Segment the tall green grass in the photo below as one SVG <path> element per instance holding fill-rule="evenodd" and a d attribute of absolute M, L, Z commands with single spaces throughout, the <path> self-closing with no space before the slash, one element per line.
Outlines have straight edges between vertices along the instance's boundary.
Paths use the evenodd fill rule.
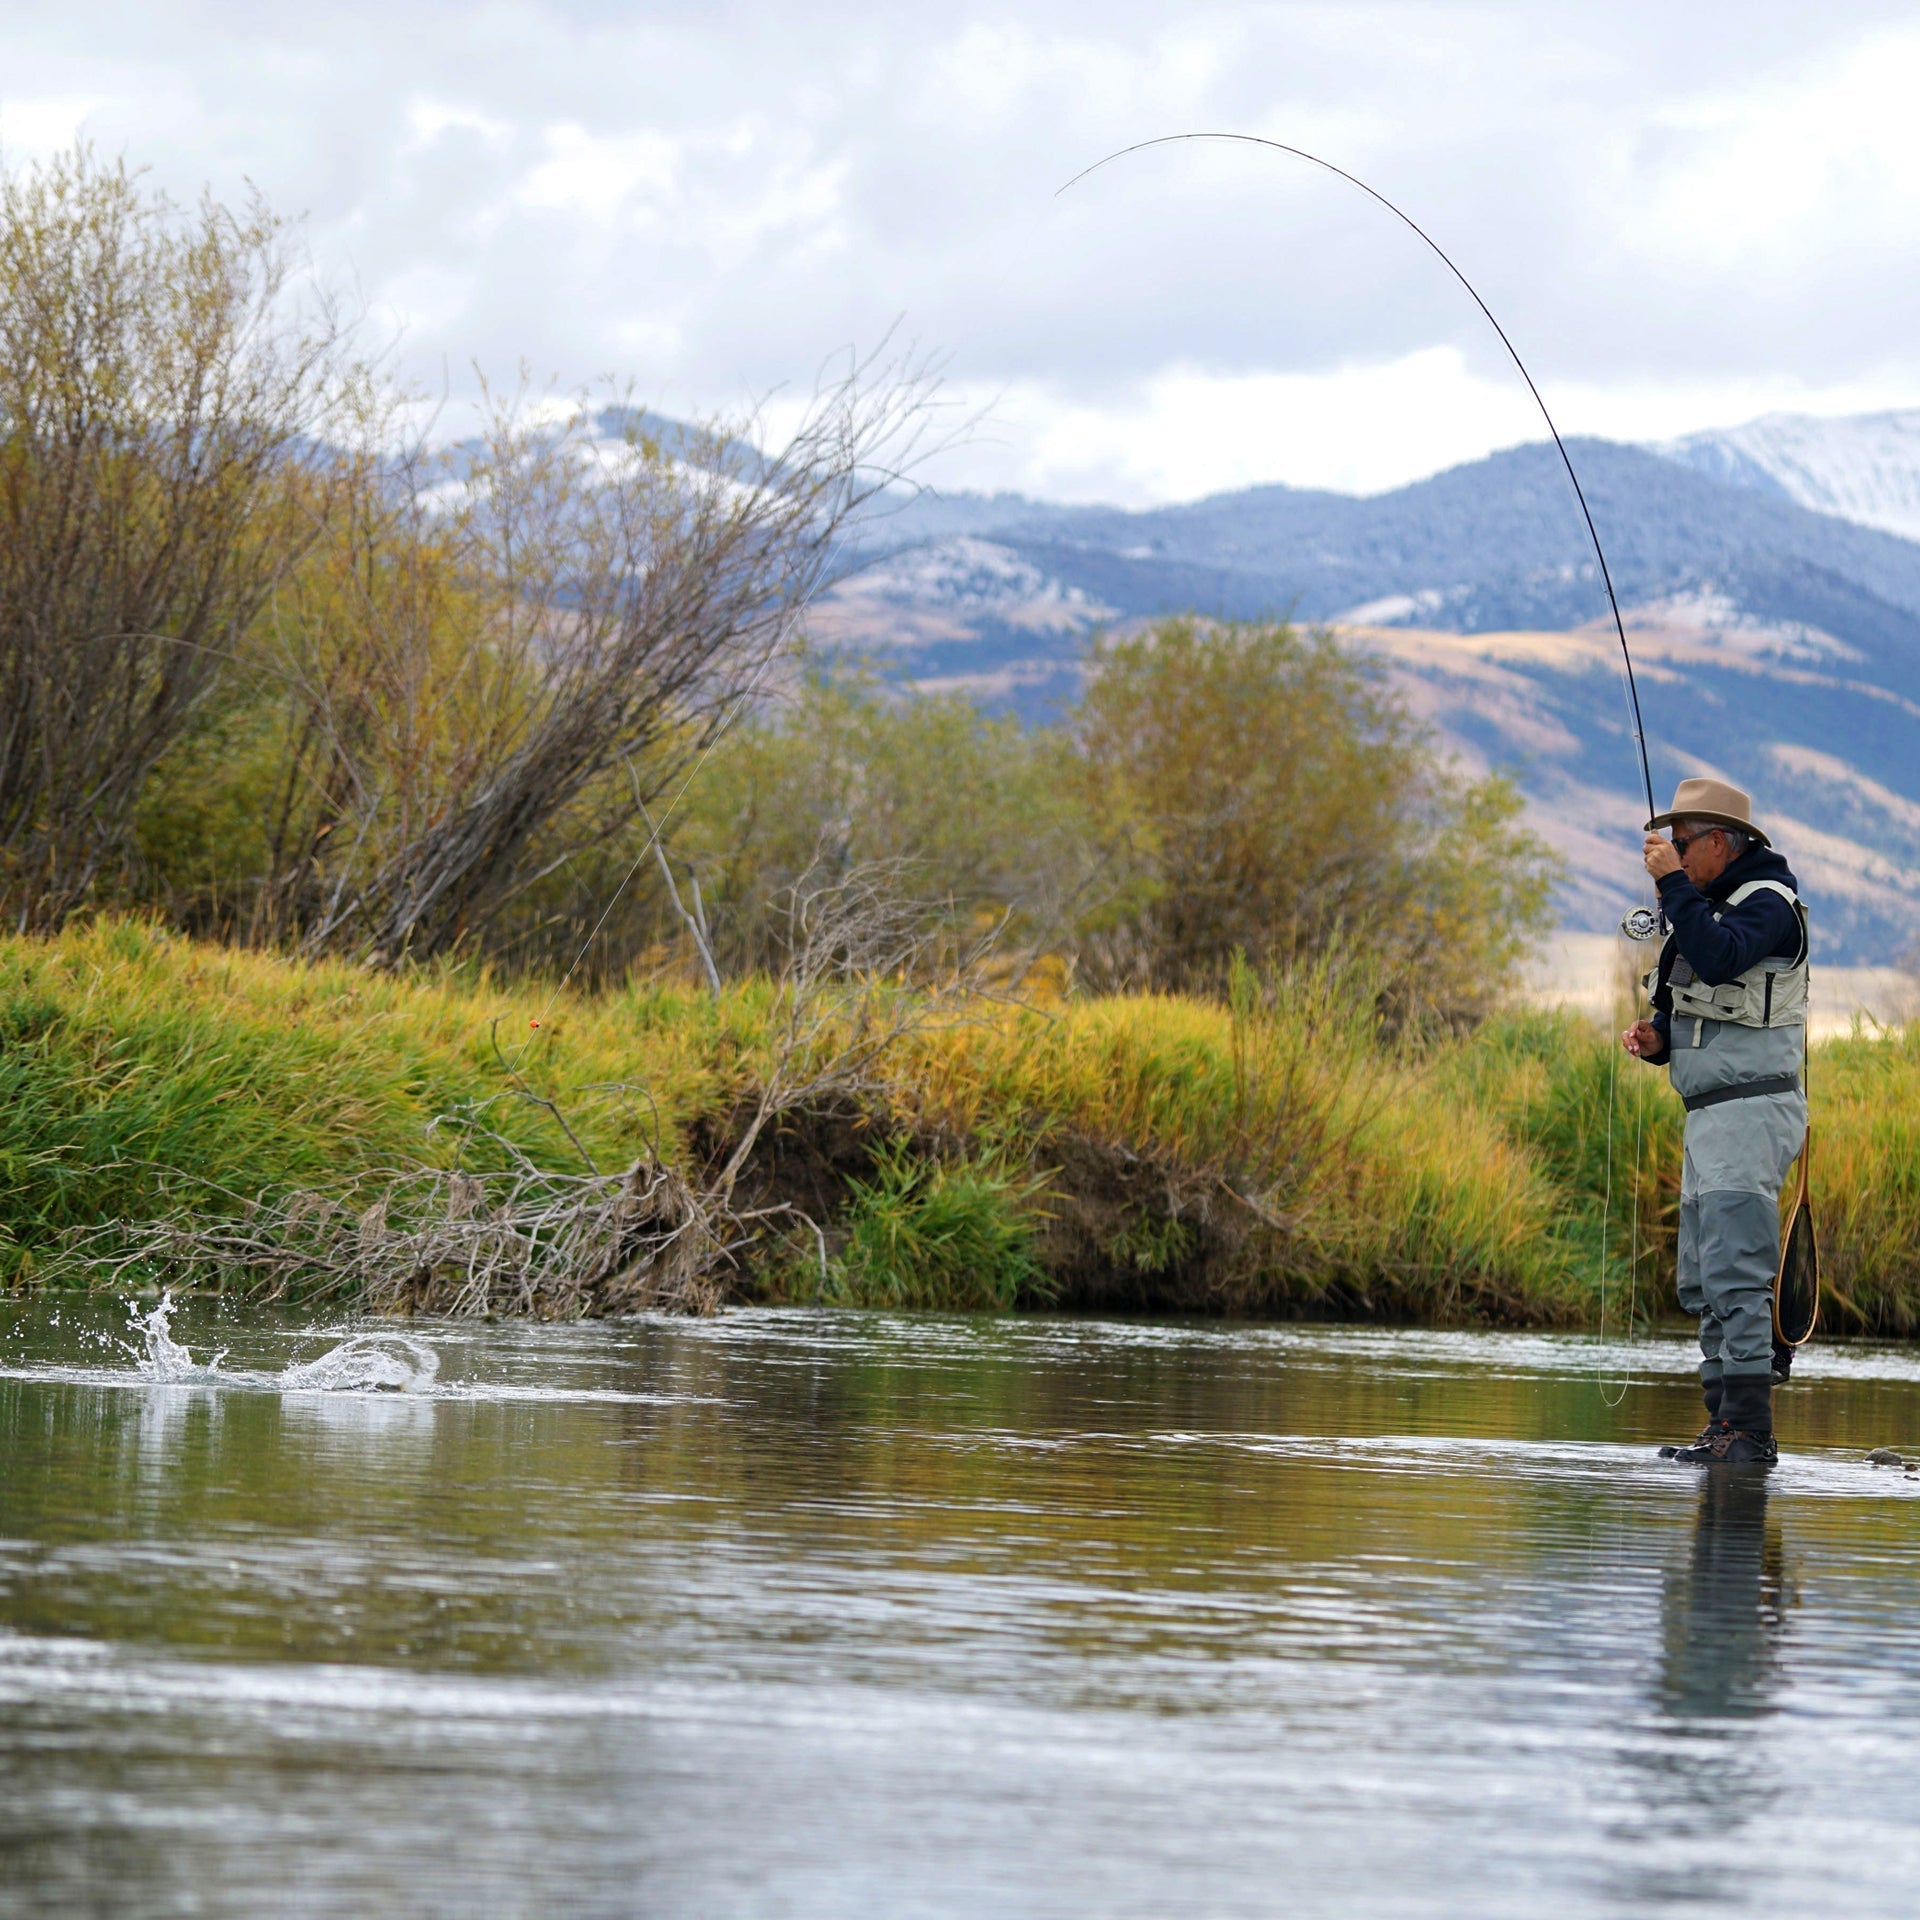
<path fill-rule="evenodd" d="M 1044 1183 L 991 1156 L 953 1160 L 919 1156 L 902 1140 L 880 1150 L 872 1178 L 853 1181 L 843 1222 L 844 1242 L 838 1258 L 830 1262 L 816 1297 L 833 1304 L 994 1312 L 1046 1302 L 1050 1292 L 1036 1246 L 1039 1224 L 1036 1201 Z"/>
<path fill-rule="evenodd" d="M 1920 1028 L 1910 1025 L 1899 1033 L 1838 1039 L 1815 1050 L 1808 1073 L 1813 1140 L 1811 1167 L 1826 1300 L 1822 1312 L 1829 1326 L 1905 1335 L 1920 1330 Z"/>
<path fill-rule="evenodd" d="M 617 1006 L 564 1002 L 536 1029 L 540 996 L 454 979 L 404 981 L 334 964 L 311 966 L 179 940 L 135 921 L 76 928 L 54 940 L 0 939 L 0 1274 L 20 1271 L 65 1228 L 113 1217 L 146 1218 L 179 1205 L 224 1211 L 261 1192 L 340 1185 L 375 1168 L 406 1163 L 496 1163 L 495 1133 L 557 1167 L 576 1157 L 553 1115 L 519 1096 L 501 1060 L 519 1064 L 527 1084 L 563 1083 L 579 1090 L 568 1117 L 590 1151 L 612 1166 L 631 1158 L 657 1125 L 671 1140 L 693 1115 L 726 1098 L 733 1082 L 710 1008 L 675 1001 L 671 1011 L 631 995 Z M 650 1106 L 615 1084 L 639 1079 L 658 1089 Z"/>
<path fill-rule="evenodd" d="M 829 1196 L 827 1275 L 810 1234 L 742 1282 L 763 1295 L 992 1310 L 1044 1300 L 1279 1313 L 1317 1310 L 1583 1326 L 1670 1311 L 1681 1114 L 1663 1076 L 1610 1052 L 1606 1035 L 1571 1017 L 1511 1014 L 1425 1051 L 1382 1044 L 1359 997 L 1312 970 L 1277 981 L 1239 980 L 1227 1005 L 1155 995 L 1012 1007 L 908 1035 L 894 1051 L 891 1088 L 861 1119 L 868 1156 Z M 196 944 L 124 920 L 74 928 L 54 940 L 0 939 L 0 1277 L 30 1276 L 67 1227 L 188 1209 L 217 1212 L 300 1187 L 340 1192 L 384 1168 L 425 1163 L 487 1172 L 510 1149 L 549 1167 L 619 1167 L 654 1149 L 698 1172 L 763 1071 L 779 1006 L 766 981 L 712 996 L 658 983 L 587 998 L 458 974 L 397 978 Z M 1814 1057 L 1815 1173 L 1833 1325 L 1900 1333 L 1920 1328 L 1920 1036 L 1822 1046 Z"/>
<path fill-rule="evenodd" d="M 1538 1013 L 1503 1015 L 1450 1053 L 1443 1070 L 1460 1103 L 1493 1116 L 1558 1193 L 1557 1228 L 1597 1296 L 1603 1223 L 1609 1283 L 1644 1315 L 1672 1309 L 1684 1114 L 1664 1075 L 1613 1051 L 1610 1036 L 1573 1016 Z M 1920 1028 L 1866 1030 L 1816 1046 L 1809 1064 L 1813 1199 L 1823 1267 L 1823 1323 L 1832 1330 L 1906 1335 L 1920 1329 Z"/>
<path fill-rule="evenodd" d="M 1478 1112 L 1497 1125 L 1554 1195 L 1550 1230 L 1556 1251 L 1583 1300 L 1588 1324 L 1626 1325 L 1670 1308 L 1677 1233 L 1683 1111 L 1661 1072 L 1625 1056 L 1586 1020 L 1549 1012 L 1513 1011 L 1489 1022 L 1437 1059 L 1435 1076 L 1444 1109 Z"/>

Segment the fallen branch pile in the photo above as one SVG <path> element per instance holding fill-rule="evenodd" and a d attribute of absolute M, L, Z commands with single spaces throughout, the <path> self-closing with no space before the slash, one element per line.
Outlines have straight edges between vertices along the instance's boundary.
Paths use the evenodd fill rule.
<path fill-rule="evenodd" d="M 990 999 L 978 972 L 992 935 L 957 950 L 941 913 L 906 894 L 899 867 L 864 867 L 834 878 L 815 867 L 794 884 L 784 904 L 791 935 L 768 1052 L 718 1154 L 697 1170 L 674 1165 L 656 1137 L 642 1157 L 617 1173 L 597 1168 L 556 1104 L 506 1066 L 505 1097 L 546 1107 L 582 1157 L 580 1173 L 544 1168 L 501 1132 L 481 1129 L 469 1137 L 505 1170 L 487 1173 L 419 1165 L 364 1178 L 347 1194 L 307 1190 L 261 1199 L 225 1193 L 221 1212 L 184 1205 L 154 1220 L 85 1227 L 66 1237 L 61 1264 L 85 1269 L 94 1286 L 142 1281 L 243 1288 L 250 1297 L 331 1300 L 363 1310 L 561 1318 L 652 1309 L 701 1314 L 718 1308 L 742 1259 L 779 1227 L 809 1231 L 824 1273 L 829 1254 L 822 1226 L 790 1202 L 742 1205 L 742 1178 L 767 1130 L 784 1116 L 843 1109 L 852 1101 L 877 1112 L 892 1096 L 890 1057 L 909 1034 L 978 1017 Z"/>

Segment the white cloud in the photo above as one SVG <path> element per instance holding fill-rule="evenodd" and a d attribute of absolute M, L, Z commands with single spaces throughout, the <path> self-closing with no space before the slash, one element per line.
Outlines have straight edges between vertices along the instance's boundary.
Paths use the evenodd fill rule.
<path fill-rule="evenodd" d="M 1199 368 L 1177 365 L 1118 391 L 1083 400 L 1050 385 L 1023 382 L 998 396 L 980 435 L 950 463 L 957 472 L 970 469 L 981 480 L 1062 499 L 1133 504 L 1192 497 L 1221 488 L 1273 482 L 1368 493 L 1396 485 L 1446 464 L 1465 446 L 1479 454 L 1544 432 L 1523 386 L 1475 379 L 1454 349 L 1434 347 L 1389 362 L 1319 374 L 1213 375 Z"/>
<path fill-rule="evenodd" d="M 655 218 L 680 179 L 682 152 L 680 143 L 651 129 L 613 136 L 597 136 L 577 125 L 562 125 L 546 130 L 544 158 L 527 173 L 518 193 L 523 205 L 541 209 L 562 210 L 590 222 L 611 223 L 617 216 L 624 228 L 642 225 Z"/>
<path fill-rule="evenodd" d="M 508 121 L 470 108 L 427 96 L 420 96 L 407 103 L 406 118 L 412 136 L 408 144 L 410 152 L 429 146 L 449 131 L 476 134 L 491 146 L 500 147 L 511 143 L 514 129 Z"/>
<path fill-rule="evenodd" d="M 1777 74 L 1738 92 L 1683 101 L 1652 118 L 1678 136 L 1678 148 L 1653 179 L 1644 212 L 1655 241 L 1679 259 L 1711 258 L 1724 267 L 1750 264 L 1764 274 L 1804 261 L 1829 243 L 1852 241 L 1884 217 L 1909 224 L 1920 201 L 1920 123 L 1913 106 L 1920 93 L 1920 31 L 1872 34 L 1791 75 Z"/>
<path fill-rule="evenodd" d="M 1677 8 L 1665 0 L 1574 10 L 1555 0 L 1198 1 L 1175 14 L 1131 0 L 965 0 L 956 14 L 829 0 L 804 12 L 718 0 L 617 10 L 576 0 L 513 0 L 478 10 L 443 0 L 321 0 L 295 14 L 182 0 L 165 10 L 106 0 L 89 10 L 38 9 L 11 23 L 0 136 L 13 159 L 54 150 L 82 127 L 181 197 L 251 179 L 307 225 L 322 270 L 355 275 L 427 384 L 476 360 L 504 377 L 523 359 L 569 386 L 624 372 L 655 405 L 702 413 L 808 380 L 827 354 L 892 326 L 944 350 L 964 397 L 1003 396 L 994 427 L 954 471 L 1080 497 L 1171 498 L 1261 479 L 1371 489 L 1535 434 L 1525 396 L 1471 302 L 1412 238 L 1350 187 L 1300 163 L 1243 149 L 1183 148 L 1137 156 L 1056 200 L 1057 186 L 1093 158 L 1148 135 L 1203 126 L 1251 130 L 1327 153 L 1401 199 L 1462 262 L 1527 355 L 1566 427 L 1630 437 L 1668 436 L 1783 406 L 1829 411 L 1920 403 L 1919 268 L 1907 244 L 1920 208 L 1920 34 L 1896 0 L 1820 12 L 1794 0 Z"/>
<path fill-rule="evenodd" d="M 957 396 L 986 412 L 978 432 L 938 464 L 936 485 L 1022 491 L 1061 501 L 1139 506 L 1198 497 L 1209 492 L 1269 483 L 1365 494 L 1400 486 L 1453 464 L 1546 435 L 1541 415 L 1510 362 L 1475 372 L 1457 349 L 1422 349 L 1401 358 L 1314 374 L 1220 374 L 1179 366 L 1087 399 L 1039 381 Z M 1542 384 L 1560 432 L 1635 441 L 1659 439 L 1779 410 L 1840 416 L 1878 406 L 1883 388 L 1868 384 L 1811 391 L 1788 381 L 1735 380 L 1675 387 L 1637 381 L 1614 386 Z"/>
<path fill-rule="evenodd" d="M 10 163 L 43 158 L 69 147 L 89 130 L 89 121 L 107 102 L 99 95 L 77 94 L 34 98 L 0 98 L 0 148 Z"/>

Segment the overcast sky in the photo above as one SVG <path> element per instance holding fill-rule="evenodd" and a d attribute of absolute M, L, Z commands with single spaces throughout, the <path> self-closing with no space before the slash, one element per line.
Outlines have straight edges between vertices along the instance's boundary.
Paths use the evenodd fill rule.
<path fill-rule="evenodd" d="M 1911 5 L 1610 0 L 1610 4 L 1137 5 L 1033 0 L 1014 6 L 440 4 L 433 0 L 312 0 L 298 8 L 166 0 L 57 7 L 13 2 L 0 11 L 0 146 L 17 167 L 83 133 L 182 195 L 256 182 L 278 209 L 300 214 L 319 269 L 353 282 L 415 376 L 469 393 L 474 362 L 507 378 L 522 360 L 569 385 L 619 373 L 667 411 L 729 410 L 776 389 L 802 391 L 834 350 L 901 334 L 944 355 L 955 397 L 993 410 L 946 480 L 1137 505 L 1268 480 L 1373 491 L 1538 434 L 1527 397 L 1468 298 L 1411 236 L 1348 185 L 1297 162 L 1252 148 L 1180 147 L 1132 157 L 1056 199 L 1066 178 L 1120 144 L 1197 127 L 1250 131 L 1319 151 L 1395 198 L 1453 253 L 1525 354 L 1564 427 L 1630 439 L 1676 434 L 1781 408 L 1836 412 L 1920 404 L 1920 16 Z"/>

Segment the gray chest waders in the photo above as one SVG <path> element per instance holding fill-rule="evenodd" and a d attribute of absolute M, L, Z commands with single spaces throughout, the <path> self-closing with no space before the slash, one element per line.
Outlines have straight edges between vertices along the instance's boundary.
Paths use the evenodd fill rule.
<path fill-rule="evenodd" d="M 1769 955 L 1736 979 L 1709 989 L 1682 955 L 1675 957 L 1666 977 L 1672 1013 L 1672 1051 L 1676 1057 L 1682 1052 L 1682 1021 L 1694 1021 L 1694 1049 L 1700 1046 L 1704 1022 L 1725 1023 L 1715 1030 L 1730 1038 L 1739 1031 L 1762 1032 L 1796 1024 L 1802 1028 L 1800 1071 L 1747 1072 L 1718 1084 L 1710 1073 L 1707 1085 L 1689 1068 L 1695 1090 L 1682 1096 L 1688 1114 L 1766 1096 L 1806 1091 L 1810 1061 L 1808 986 L 1809 939 L 1804 905 L 1792 889 L 1775 880 L 1748 882 L 1727 899 L 1730 907 L 1761 891 L 1774 892 L 1792 905 L 1801 925 L 1801 947 L 1791 962 Z M 1807 1126 L 1799 1153 L 1796 1190 L 1781 1236 L 1771 1304 L 1773 1336 L 1780 1347 L 1797 1348 L 1811 1336 L 1818 1320 L 1820 1281 L 1810 1176 L 1811 1125 Z M 1645 981 L 1650 994 L 1658 983 L 1658 967 Z M 1684 1083 L 1676 1069 L 1676 1090 Z"/>
<path fill-rule="evenodd" d="M 1820 1274 L 1816 1233 L 1810 1194 L 1811 1125 L 1810 1120 L 1799 1159 L 1796 1193 L 1782 1245 L 1781 1259 L 1774 1290 L 1773 1307 L 1775 1337 L 1786 1347 L 1797 1348 L 1809 1340 L 1817 1325 L 1820 1291 Z M 1806 1085 L 1810 1043 L 1803 1050 L 1802 1085 Z"/>

